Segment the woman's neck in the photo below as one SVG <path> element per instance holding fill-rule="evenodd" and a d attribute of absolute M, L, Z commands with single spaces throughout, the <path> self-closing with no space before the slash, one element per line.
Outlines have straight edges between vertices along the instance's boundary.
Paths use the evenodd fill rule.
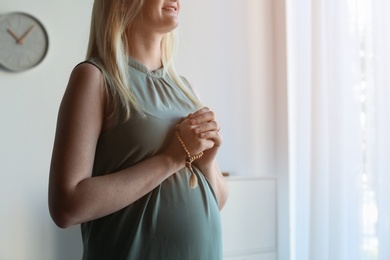
<path fill-rule="evenodd" d="M 139 61 L 149 69 L 154 70 L 158 69 L 162 67 L 161 54 L 162 56 L 161 49 L 161 45 L 162 35 L 152 35 L 149 33 L 144 34 L 140 33 L 133 33 L 129 39 L 129 53 L 131 57 Z"/>

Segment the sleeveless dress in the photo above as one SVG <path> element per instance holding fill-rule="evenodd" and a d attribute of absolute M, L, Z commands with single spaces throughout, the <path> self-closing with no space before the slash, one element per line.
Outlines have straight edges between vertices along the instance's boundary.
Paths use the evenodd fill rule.
<path fill-rule="evenodd" d="M 183 168 L 168 178 L 148 194 L 123 209 L 102 218 L 81 224 L 82 237 L 84 247 L 83 260 L 186 260 L 217 260 L 222 259 L 222 241 L 220 215 L 215 195 L 209 183 L 195 166 L 194 168 L 199 184 L 194 190 L 189 187 L 190 170 Z M 144 65 L 134 59 L 130 59 L 129 63 L 130 83 L 134 93 L 146 112 L 146 117 L 133 116 L 125 122 L 120 121 L 112 128 L 100 136 L 97 144 L 93 172 L 93 176 L 97 176 L 118 171 L 133 165 L 160 152 L 174 136 L 174 126 L 183 117 L 197 110 L 195 106 L 172 80 L 168 76 L 163 74 L 163 69 L 152 71 L 148 70 Z M 120 114 L 122 109 L 118 107 Z"/>

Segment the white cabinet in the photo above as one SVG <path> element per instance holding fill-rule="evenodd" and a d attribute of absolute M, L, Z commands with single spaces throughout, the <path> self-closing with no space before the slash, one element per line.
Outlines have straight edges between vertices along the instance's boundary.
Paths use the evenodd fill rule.
<path fill-rule="evenodd" d="M 276 178 L 268 177 L 226 177 L 229 189 L 229 197 L 227 202 L 221 213 L 223 233 L 223 238 L 224 260 L 277 260 L 277 236 L 277 185 Z"/>

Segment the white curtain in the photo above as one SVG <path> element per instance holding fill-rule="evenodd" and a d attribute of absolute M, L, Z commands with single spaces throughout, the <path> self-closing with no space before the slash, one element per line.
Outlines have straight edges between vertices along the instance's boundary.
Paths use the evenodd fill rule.
<path fill-rule="evenodd" d="M 390 3 L 386 0 L 286 0 L 289 136 L 291 259 L 300 260 L 348 260 L 371 259 L 390 260 L 390 89 Z"/>
<path fill-rule="evenodd" d="M 371 27 L 372 31 L 367 36 L 368 39 L 372 39 L 369 56 L 373 58 L 368 60 L 369 74 L 368 83 L 368 114 L 371 118 L 368 123 L 369 129 L 368 138 L 368 148 L 371 149 L 368 160 L 369 164 L 369 172 L 372 176 L 372 181 L 378 209 L 378 220 L 376 228 L 376 233 L 378 240 L 378 259 L 383 260 L 390 259 L 390 2 L 386 0 L 372 0 L 372 9 L 370 18 L 372 22 Z"/>

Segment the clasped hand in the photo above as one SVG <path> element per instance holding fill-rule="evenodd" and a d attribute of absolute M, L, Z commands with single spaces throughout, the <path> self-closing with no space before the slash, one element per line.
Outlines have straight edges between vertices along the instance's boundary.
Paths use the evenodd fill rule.
<path fill-rule="evenodd" d="M 183 119 L 178 128 L 181 137 L 191 155 L 199 154 L 201 152 L 205 153 L 200 159 L 195 162 L 195 164 L 211 164 L 215 157 L 218 149 L 222 143 L 223 140 L 219 130 L 220 129 L 213 111 L 206 107 L 205 107 L 195 112 L 190 114 Z"/>

